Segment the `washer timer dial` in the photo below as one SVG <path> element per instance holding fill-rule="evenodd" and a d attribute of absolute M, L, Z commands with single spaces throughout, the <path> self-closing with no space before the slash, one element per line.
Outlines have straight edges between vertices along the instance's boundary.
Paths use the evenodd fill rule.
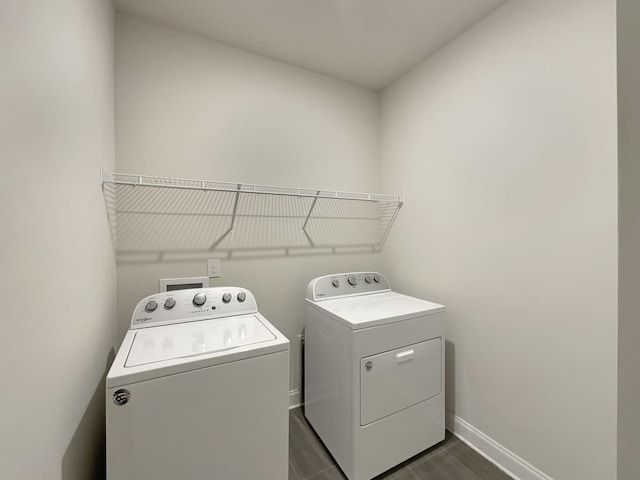
<path fill-rule="evenodd" d="M 207 296 L 203 293 L 198 293 L 196 294 L 195 294 L 192 301 L 194 305 L 199 307 L 204 305 L 206 302 Z"/>
<path fill-rule="evenodd" d="M 150 313 L 156 310 L 156 309 L 158 305 L 156 301 L 152 300 L 151 300 L 147 302 L 145 306 L 145 311 L 149 312 Z"/>

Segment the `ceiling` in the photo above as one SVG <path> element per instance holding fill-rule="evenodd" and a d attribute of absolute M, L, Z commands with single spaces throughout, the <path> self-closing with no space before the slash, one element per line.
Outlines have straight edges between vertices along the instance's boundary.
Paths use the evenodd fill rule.
<path fill-rule="evenodd" d="M 115 0 L 116 8 L 120 11 L 196 33 L 238 48 L 377 90 L 383 88 L 462 32 L 508 0 Z"/>

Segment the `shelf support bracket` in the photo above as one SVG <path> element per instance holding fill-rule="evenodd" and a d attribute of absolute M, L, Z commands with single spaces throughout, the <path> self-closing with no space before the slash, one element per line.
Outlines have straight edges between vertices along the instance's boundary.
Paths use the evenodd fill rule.
<path fill-rule="evenodd" d="M 317 202 L 318 198 L 318 196 L 316 196 L 313 201 L 310 207 L 309 211 L 307 215 L 304 223 L 302 227 L 302 231 L 306 237 L 309 243 L 312 247 L 315 247 L 315 245 L 311 238 L 306 230 L 306 227 Z M 319 189 L 316 194 L 317 195 L 321 194 L 320 193 Z"/>
<path fill-rule="evenodd" d="M 104 184 L 107 183 L 114 183 L 114 174 L 110 172 L 107 172 L 103 169 L 101 169 L 101 185 L 104 189 Z"/>
<path fill-rule="evenodd" d="M 380 242 L 377 246 L 377 251 L 381 251 L 385 243 L 393 225 L 394 224 L 399 211 L 403 204 L 403 200 L 400 200 L 397 205 L 395 209 L 391 219 L 386 229 Z"/>
<path fill-rule="evenodd" d="M 230 227 L 209 247 L 209 251 L 213 251 L 228 235 L 233 233 L 236 218 L 237 208 L 239 200 L 239 197 L 242 185 L 238 183 L 234 203 Z"/>

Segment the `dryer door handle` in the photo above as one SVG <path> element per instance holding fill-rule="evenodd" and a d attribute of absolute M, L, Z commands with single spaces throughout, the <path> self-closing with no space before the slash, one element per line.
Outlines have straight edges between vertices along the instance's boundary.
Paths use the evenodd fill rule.
<path fill-rule="evenodd" d="M 413 359 L 414 357 L 414 349 L 410 349 L 396 354 L 396 361 L 397 363 L 401 363 L 409 361 Z"/>

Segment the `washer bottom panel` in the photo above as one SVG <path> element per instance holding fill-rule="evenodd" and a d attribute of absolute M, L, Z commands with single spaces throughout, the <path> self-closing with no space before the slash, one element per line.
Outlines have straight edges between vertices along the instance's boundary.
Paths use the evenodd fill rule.
<path fill-rule="evenodd" d="M 246 480 L 252 478 L 271 480 L 287 479 L 288 472 L 288 404 L 289 350 L 142 382 L 107 390 L 107 480 L 198 480 L 207 479 Z M 126 403 L 119 405 L 114 401 L 114 393 L 124 388 L 130 392 Z"/>

